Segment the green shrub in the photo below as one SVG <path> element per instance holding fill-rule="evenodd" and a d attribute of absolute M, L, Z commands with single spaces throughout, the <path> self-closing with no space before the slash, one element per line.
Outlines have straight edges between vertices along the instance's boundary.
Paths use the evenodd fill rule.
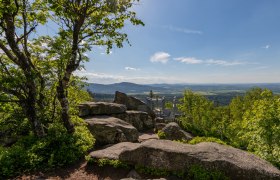
<path fill-rule="evenodd" d="M 209 171 L 211 170 L 206 170 L 206 169 L 199 165 L 192 165 L 188 171 L 188 178 L 194 180 L 229 180 L 229 178 L 225 176 L 222 172 L 215 170 Z"/>
<path fill-rule="evenodd" d="M 74 118 L 74 122 L 76 125 L 76 130 L 74 134 L 68 134 L 61 124 L 55 123 L 50 126 L 48 130 L 48 134 L 46 137 L 39 139 L 32 135 L 27 136 L 18 141 L 17 143 L 12 146 L 8 148 L 0 148 L 0 177 L 4 178 L 14 176 L 19 174 L 25 171 L 30 171 L 40 169 L 49 169 L 70 164 L 76 161 L 80 158 L 84 156 L 87 151 L 93 147 L 95 140 L 93 136 L 79 118 Z"/>
<path fill-rule="evenodd" d="M 160 140 L 161 139 L 166 139 L 166 134 L 161 130 L 160 129 L 157 133 L 157 134 Z"/>
<path fill-rule="evenodd" d="M 187 143 L 190 144 L 197 144 L 201 142 L 214 142 L 219 144 L 226 145 L 226 143 L 221 140 L 217 138 L 211 137 L 196 137 L 194 138 Z"/>
<path fill-rule="evenodd" d="M 158 176 L 167 176 L 171 174 L 171 172 L 167 170 L 163 169 L 156 168 L 143 166 L 139 165 L 136 165 L 135 167 L 136 171 L 137 171 L 143 174 L 148 174 Z"/>
<path fill-rule="evenodd" d="M 115 168 L 124 168 L 129 169 L 130 167 L 129 165 L 125 163 L 118 160 L 108 159 L 105 158 L 99 159 L 92 158 L 90 155 L 88 155 L 84 158 L 87 160 L 88 164 L 97 164 L 99 167 L 103 167 L 109 165 L 109 166 L 113 166 Z"/>

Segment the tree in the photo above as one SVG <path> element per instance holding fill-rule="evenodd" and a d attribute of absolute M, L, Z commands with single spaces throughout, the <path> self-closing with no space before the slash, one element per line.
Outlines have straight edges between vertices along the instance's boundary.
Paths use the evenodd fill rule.
<path fill-rule="evenodd" d="M 269 90 L 263 90 L 260 95 L 261 98 L 252 103 L 252 108 L 244 113 L 244 117 L 243 124 L 244 138 L 247 141 L 249 150 L 254 152 L 263 158 L 273 163 L 279 167 L 280 165 L 280 140 L 279 142 L 280 134 L 280 115 L 279 111 L 280 107 L 280 102 L 279 97 L 273 95 L 273 93 Z"/>
<path fill-rule="evenodd" d="M 201 135 L 206 135 L 213 134 L 212 130 L 211 130 L 214 124 L 213 113 L 214 104 L 203 96 L 198 94 L 193 93 L 191 90 L 187 90 L 184 92 L 184 96 L 181 100 L 180 99 L 181 103 L 179 106 L 179 110 L 184 114 L 181 118 L 182 123 L 185 127 L 186 129 L 191 131 L 196 134 Z"/>
<path fill-rule="evenodd" d="M 44 10 L 46 4 L 41 0 L 34 1 L 22 0 L 0 0 L 0 75 L 1 73 L 0 82 L 0 90 L 7 95 L 6 102 L 11 102 L 16 103 L 21 107 L 23 112 L 30 122 L 33 128 L 34 133 L 38 136 L 42 136 L 45 134 L 41 120 L 38 113 L 38 108 L 44 106 L 44 97 L 43 93 L 46 79 L 42 76 L 41 69 L 45 67 L 41 67 L 37 64 L 37 56 L 32 52 L 33 48 L 30 44 L 29 39 L 31 35 L 39 24 L 44 24 L 47 19 L 47 11 Z"/>
<path fill-rule="evenodd" d="M 136 0 L 75 0 L 71 1 L 67 0 L 49 0 L 48 5 L 55 15 L 53 19 L 60 27 L 58 34 L 55 40 L 56 47 L 60 47 L 63 43 L 67 44 L 62 51 L 55 51 L 58 58 L 63 62 L 58 75 L 57 96 L 61 106 L 62 107 L 61 116 L 65 126 L 70 133 L 74 131 L 74 127 L 70 120 L 69 111 L 69 105 L 67 91 L 73 72 L 79 68 L 82 62 L 86 60 L 86 59 L 83 53 L 91 50 L 93 46 L 107 46 L 107 53 L 115 45 L 119 48 L 123 46 L 124 41 L 128 42 L 127 34 L 120 31 L 125 26 L 126 20 L 130 21 L 134 25 L 144 25 L 142 21 L 136 18 L 136 13 L 128 10 Z"/>
<path fill-rule="evenodd" d="M 51 106 L 56 104 L 56 96 L 60 104 L 61 108 L 60 118 L 69 133 L 74 132 L 74 127 L 70 119 L 68 93 L 69 87 L 75 84 L 76 78 L 72 76 L 74 71 L 81 67 L 81 63 L 89 59 L 82 54 L 91 50 L 93 46 L 107 46 L 107 53 L 113 46 L 122 47 L 125 41 L 129 43 L 126 33 L 120 32 L 126 22 L 130 21 L 134 25 L 144 24 L 140 20 L 136 18 L 136 13 L 128 9 L 138 0 L 47 0 L 0 0 L 0 91 L 1 89 L 0 101 L 8 103 L 16 103 L 21 109 L 23 113 L 32 126 L 34 134 L 40 137 L 45 135 L 44 127 L 50 119 L 54 113 L 48 112 Z M 59 27 L 55 35 L 50 37 L 39 34 L 39 38 L 34 38 L 34 34 L 38 26 L 44 26 L 49 19 L 57 23 Z M 56 92 L 54 96 L 53 92 L 54 88 Z"/>

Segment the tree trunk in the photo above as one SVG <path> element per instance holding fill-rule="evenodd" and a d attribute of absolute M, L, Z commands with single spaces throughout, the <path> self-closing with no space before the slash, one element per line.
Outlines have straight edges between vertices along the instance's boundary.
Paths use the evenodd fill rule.
<path fill-rule="evenodd" d="M 35 84 L 32 80 L 31 82 L 27 82 L 28 94 L 28 96 L 26 100 L 25 109 L 26 115 L 30 122 L 32 126 L 32 129 L 34 133 L 37 137 L 43 137 L 45 134 L 42 124 L 37 115 L 36 100 L 36 92 L 37 92 Z"/>
<path fill-rule="evenodd" d="M 61 118 L 63 122 L 64 126 L 67 130 L 68 133 L 73 133 L 75 130 L 73 123 L 71 121 L 69 114 L 69 104 L 68 99 L 66 93 L 66 87 L 65 83 L 68 84 L 68 82 L 62 82 L 65 80 L 59 80 L 59 85 L 57 87 L 57 97 L 60 103 L 62 109 L 61 112 Z"/>

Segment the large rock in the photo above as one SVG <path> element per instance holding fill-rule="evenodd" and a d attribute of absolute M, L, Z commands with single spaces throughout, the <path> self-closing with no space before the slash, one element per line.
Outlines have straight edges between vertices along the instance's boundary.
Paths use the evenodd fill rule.
<path fill-rule="evenodd" d="M 228 146 L 207 142 L 201 143 L 194 145 L 189 145 L 167 140 L 149 140 L 140 144 L 136 143 L 120 143 L 105 149 L 90 153 L 91 157 L 102 159 L 100 158 L 118 159 L 121 161 L 134 165 L 138 165 L 161 169 L 164 169 L 172 171 L 185 171 L 193 165 L 199 165 L 210 171 L 217 170 L 223 172 L 224 174 L 232 179 L 253 179 L 257 180 L 268 179 L 273 179 L 277 180 L 280 179 L 280 171 L 268 162 L 259 158 L 253 154 Z"/>
<path fill-rule="evenodd" d="M 114 103 L 122 104 L 126 106 L 128 110 L 132 110 L 141 111 L 147 112 L 152 118 L 153 120 L 156 117 L 154 112 L 151 110 L 149 106 L 142 101 L 134 97 L 130 96 L 128 96 L 124 93 L 117 91 L 116 90 L 115 96 Z"/>
<path fill-rule="evenodd" d="M 87 103 L 83 103 L 78 106 L 79 108 L 79 116 L 83 116 L 96 115 L 107 115 L 124 113 L 127 109 L 125 105 L 117 104 L 118 103 L 100 102 L 85 102 Z"/>
<path fill-rule="evenodd" d="M 143 131 L 151 129 L 154 127 L 154 122 L 150 116 L 149 117 L 148 113 L 141 111 L 126 111 L 125 113 L 119 114 L 114 114 L 113 116 L 117 118 L 121 119 L 131 124 L 139 131 Z"/>
<path fill-rule="evenodd" d="M 113 144 L 121 142 L 127 142 L 125 141 L 131 142 L 135 142 L 138 140 L 139 134 L 136 128 L 134 127 L 130 124 L 124 121 L 117 118 L 106 116 L 98 116 L 94 117 L 85 119 L 85 121 L 88 125 L 88 127 L 91 132 L 94 136 L 95 137 L 98 144 Z"/>
<path fill-rule="evenodd" d="M 188 133 L 181 129 L 179 125 L 177 123 L 173 122 L 169 123 L 160 131 L 163 131 L 165 135 L 165 138 L 169 140 L 190 140 L 194 137 L 192 135 Z"/>

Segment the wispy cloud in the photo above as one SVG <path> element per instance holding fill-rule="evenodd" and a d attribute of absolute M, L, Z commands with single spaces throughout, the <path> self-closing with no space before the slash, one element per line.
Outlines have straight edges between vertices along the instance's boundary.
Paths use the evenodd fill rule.
<path fill-rule="evenodd" d="M 150 57 L 150 61 L 153 62 L 157 62 L 162 63 L 164 64 L 168 62 L 171 55 L 165 52 L 156 52 L 155 54 Z"/>
<path fill-rule="evenodd" d="M 123 68 L 128 71 L 139 71 L 141 69 L 138 68 L 128 67 Z"/>
<path fill-rule="evenodd" d="M 142 84 L 166 83 L 174 84 L 175 83 L 261 83 L 266 82 L 268 83 L 279 82 L 280 73 L 278 72 L 270 73 L 272 72 L 265 72 L 259 73 L 261 72 L 252 73 L 252 71 L 247 71 L 239 74 L 239 73 L 232 75 L 229 73 L 224 73 L 204 74 L 200 73 L 192 76 L 191 74 L 185 74 L 183 79 L 181 74 L 172 76 L 168 75 L 158 75 L 150 76 L 152 75 L 142 76 L 120 75 L 103 73 L 97 72 L 89 72 L 85 70 L 80 71 L 76 71 L 75 74 L 76 75 L 84 77 L 84 76 L 88 78 L 87 82 L 91 82 L 104 84 L 108 84 L 120 82 L 132 82 Z"/>
<path fill-rule="evenodd" d="M 127 76 L 121 75 L 109 74 L 105 73 L 95 72 L 89 72 L 85 70 L 75 71 L 75 75 L 82 77 L 86 77 L 88 82 L 91 82 L 104 84 L 108 84 L 120 82 L 131 82 L 143 84 L 156 83 L 162 82 L 165 83 L 171 83 L 178 82 L 183 83 L 180 78 L 172 77 L 152 76 L 133 76 L 125 75 Z"/>
<path fill-rule="evenodd" d="M 235 61 L 230 61 L 220 60 L 208 59 L 210 60 L 206 60 L 205 63 L 205 64 L 212 65 L 228 66 L 232 66 L 243 65 L 248 64 L 247 62 Z"/>
<path fill-rule="evenodd" d="M 200 35 L 204 33 L 203 32 L 199 30 L 190 29 L 186 28 L 177 27 L 170 25 L 168 26 L 161 26 L 165 29 L 167 29 L 171 31 L 183 33 L 188 34 L 196 34 Z"/>
<path fill-rule="evenodd" d="M 244 65 L 248 64 L 247 62 L 237 61 L 230 61 L 220 60 L 210 59 L 204 60 L 198 59 L 194 57 L 180 57 L 178 58 L 174 58 L 175 61 L 177 61 L 187 64 L 201 64 L 212 65 L 227 66 L 231 66 Z"/>
<path fill-rule="evenodd" d="M 201 64 L 204 62 L 201 60 L 197 59 L 193 57 L 180 57 L 178 58 L 174 58 L 174 60 L 179 61 L 183 63 L 190 64 Z"/>
<path fill-rule="evenodd" d="M 250 69 L 255 71 L 258 70 L 264 70 L 270 68 L 269 66 L 257 66 L 259 67 L 252 68 Z"/>
<path fill-rule="evenodd" d="M 263 46 L 262 48 L 267 49 L 268 49 L 272 46 L 268 44 L 268 45 Z"/>

